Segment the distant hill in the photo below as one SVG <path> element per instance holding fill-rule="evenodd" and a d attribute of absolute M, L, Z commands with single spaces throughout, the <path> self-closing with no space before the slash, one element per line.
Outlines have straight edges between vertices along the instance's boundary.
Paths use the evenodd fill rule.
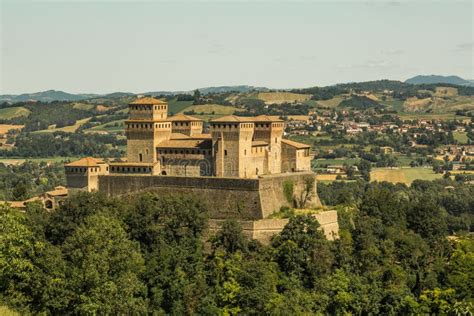
<path fill-rule="evenodd" d="M 203 94 L 214 93 L 237 92 L 240 93 L 245 93 L 253 91 L 268 91 L 271 89 L 264 87 L 257 87 L 245 85 L 240 85 L 236 86 L 223 86 L 213 87 L 201 88 L 197 89 Z"/>
<path fill-rule="evenodd" d="M 10 102 L 15 103 L 15 102 L 38 101 L 44 102 L 59 101 L 77 101 L 86 99 L 91 98 L 98 95 L 92 94 L 72 94 L 61 91 L 53 90 L 46 91 L 33 93 L 28 93 L 17 95 L 0 95 L 0 102 Z"/>
<path fill-rule="evenodd" d="M 474 86 L 474 81 L 472 80 L 467 80 L 462 78 L 458 76 L 450 76 L 430 75 L 419 75 L 412 78 L 406 80 L 405 83 L 414 84 L 436 84 L 441 83 L 457 85 L 470 86 Z"/>
<path fill-rule="evenodd" d="M 264 87 L 257 87 L 245 85 L 238 85 L 236 86 L 223 86 L 211 87 L 197 88 L 201 94 L 218 93 L 234 92 L 241 93 L 245 93 L 253 91 L 268 91 L 271 89 Z M 142 93 L 144 95 L 149 95 L 156 96 L 163 95 L 186 94 L 192 94 L 194 90 L 188 91 L 158 91 Z"/>

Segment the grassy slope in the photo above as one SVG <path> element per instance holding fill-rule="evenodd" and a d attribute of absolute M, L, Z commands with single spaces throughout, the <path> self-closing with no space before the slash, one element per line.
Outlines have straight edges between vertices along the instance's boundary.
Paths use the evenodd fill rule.
<path fill-rule="evenodd" d="M 191 106 L 193 102 L 194 101 L 178 101 L 175 99 L 173 99 L 169 101 L 168 104 L 169 113 L 178 113 Z"/>
<path fill-rule="evenodd" d="M 91 110 L 97 106 L 93 104 L 81 103 L 74 103 L 73 108 L 83 110 Z"/>
<path fill-rule="evenodd" d="M 27 109 L 23 107 L 8 107 L 10 108 L 6 108 L 0 109 L 0 118 L 3 119 L 11 119 L 17 117 L 28 116 L 30 113 L 31 112 Z"/>
<path fill-rule="evenodd" d="M 51 133 L 59 131 L 67 132 L 72 133 L 76 131 L 80 126 L 88 122 L 91 118 L 86 118 L 84 119 L 78 120 L 77 119 L 76 124 L 59 128 L 55 128 L 54 126 L 44 130 L 41 130 L 33 132 L 34 133 Z"/>
<path fill-rule="evenodd" d="M 125 119 L 121 120 L 119 120 L 113 121 L 95 126 L 89 129 L 85 130 L 86 131 L 103 131 L 112 132 L 123 131 L 124 129 L 124 123 Z M 118 126 L 114 126 L 117 122 L 118 124 Z"/>
<path fill-rule="evenodd" d="M 299 94 L 287 92 L 261 92 L 259 93 L 258 94 L 258 98 L 268 104 L 272 104 L 291 103 L 296 102 L 294 101 L 303 102 L 309 100 L 312 96 L 308 94 Z"/>
<path fill-rule="evenodd" d="M 341 96 L 337 96 L 333 98 L 328 100 L 320 100 L 316 101 L 316 104 L 319 106 L 323 107 L 334 108 L 338 106 L 344 99 L 345 98 Z"/>

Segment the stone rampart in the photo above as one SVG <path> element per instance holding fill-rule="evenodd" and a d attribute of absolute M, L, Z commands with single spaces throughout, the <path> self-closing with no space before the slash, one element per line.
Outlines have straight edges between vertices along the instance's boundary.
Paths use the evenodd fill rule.
<path fill-rule="evenodd" d="M 211 177 L 154 176 L 150 175 L 136 175 L 122 174 L 118 175 L 112 174 L 99 177 L 99 191 L 111 196 L 132 194 L 149 191 L 164 194 L 194 194 L 208 203 L 211 212 L 210 217 L 214 219 L 232 219 L 251 220 L 264 219 L 283 206 L 292 206 L 293 202 L 284 191 L 284 183 L 291 183 L 296 198 L 304 188 L 306 179 L 312 179 L 314 185 L 312 189 L 312 198 L 308 201 L 313 205 L 319 205 L 316 190 L 315 175 L 310 172 L 282 174 L 264 176 L 254 179 Z"/>
<path fill-rule="evenodd" d="M 285 225 L 288 223 L 289 219 L 262 219 L 253 221 L 243 220 L 238 221 L 242 228 L 244 235 L 249 238 L 258 240 L 264 244 L 268 244 L 273 236 L 281 232 Z M 338 224 L 337 211 L 326 211 L 313 215 L 321 226 L 320 229 L 324 232 L 325 236 L 328 240 L 333 240 L 339 238 L 338 232 L 339 228 Z M 221 227 L 225 220 L 215 219 L 211 219 L 209 222 L 209 236 L 215 234 Z"/>

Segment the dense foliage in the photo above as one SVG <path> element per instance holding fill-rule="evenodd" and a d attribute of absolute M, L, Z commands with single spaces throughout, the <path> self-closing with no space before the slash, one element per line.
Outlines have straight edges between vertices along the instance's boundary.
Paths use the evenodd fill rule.
<path fill-rule="evenodd" d="M 375 101 L 364 96 L 359 96 L 355 95 L 350 98 L 342 101 L 339 106 L 344 107 L 350 107 L 356 109 L 380 108 L 384 107 L 383 106 Z"/>
<path fill-rule="evenodd" d="M 65 185 L 65 180 L 64 167 L 62 163 L 56 163 L 48 164 L 43 162 L 41 163 L 37 163 L 28 161 L 18 165 L 8 165 L 0 164 L 0 200 L 7 200 L 11 201 L 18 200 L 24 200 L 53 189 L 55 187 L 61 185 Z"/>
<path fill-rule="evenodd" d="M 473 188 L 463 188 L 450 182 L 459 191 L 455 194 L 443 194 L 447 183 L 418 181 L 411 187 L 378 183 L 335 184 L 331 187 L 320 186 L 321 198 L 330 204 L 339 204 L 340 238 L 333 242 L 325 240 L 316 220 L 310 216 L 293 216 L 282 232 L 266 247 L 243 237 L 241 227 L 234 221 L 225 222 L 221 231 L 210 237 L 207 248 L 204 244 L 208 211 L 206 205 L 199 199 L 187 196 L 164 197 L 149 193 L 129 199 L 109 199 L 97 194 L 82 194 L 72 197 L 54 213 L 48 213 L 33 203 L 24 214 L 5 208 L 0 211 L 0 304 L 24 312 L 52 314 L 188 314 L 221 315 L 382 314 L 466 314 L 473 311 L 474 275 L 474 239 L 462 236 L 450 241 L 446 238 L 450 232 L 470 230 L 465 224 L 454 225 L 451 219 L 473 215 Z"/>
<path fill-rule="evenodd" d="M 43 157 L 60 156 L 64 157 L 79 156 L 117 157 L 123 156 L 124 150 L 119 146 L 125 146 L 127 140 L 123 139 L 119 139 L 114 135 L 89 134 L 77 133 L 53 132 L 55 133 L 40 133 L 36 134 L 30 133 L 22 133 L 15 138 L 15 146 L 12 150 L 6 151 L 0 151 L 0 156 L 13 157 Z"/>

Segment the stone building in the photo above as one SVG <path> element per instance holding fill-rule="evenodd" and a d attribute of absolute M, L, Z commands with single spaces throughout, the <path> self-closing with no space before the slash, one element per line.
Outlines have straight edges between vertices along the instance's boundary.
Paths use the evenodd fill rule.
<path fill-rule="evenodd" d="M 145 96 L 129 104 L 129 119 L 125 122 L 127 141 L 127 155 L 126 162 L 112 162 L 107 164 L 89 161 L 81 161 L 82 172 L 87 172 L 89 179 L 99 174 L 116 173 L 127 173 L 178 176 L 205 176 L 251 178 L 256 178 L 260 175 L 275 174 L 290 172 L 310 171 L 310 146 L 283 139 L 284 122 L 278 118 L 264 115 L 253 117 L 226 116 L 211 120 L 209 124 L 209 133 L 203 134 L 204 124 L 202 120 L 188 115 L 180 114 L 168 117 L 168 104 L 164 101 Z M 66 166 L 67 171 L 79 170 L 77 161 Z M 89 190 L 97 189 L 92 185 Z"/>
<path fill-rule="evenodd" d="M 298 203 L 297 199 L 304 199 L 308 207 L 319 206 L 320 202 L 316 192 L 316 177 L 311 171 L 310 145 L 283 139 L 284 123 L 281 119 L 270 116 L 242 117 L 231 115 L 210 120 L 207 128 L 209 133 L 204 133 L 204 122 L 200 119 L 182 114 L 168 117 L 168 104 L 164 101 L 145 96 L 129 104 L 129 119 L 124 123 L 127 139 L 127 161 L 109 162 L 93 158 L 86 158 L 67 164 L 65 168 L 69 192 L 84 191 L 99 191 L 111 196 L 120 196 L 133 194 L 145 191 L 151 191 L 163 194 L 193 194 L 200 197 L 209 203 L 210 217 L 218 225 L 219 221 L 231 218 L 241 221 L 259 222 L 250 232 L 267 226 L 261 234 L 273 234 L 275 222 L 271 226 L 269 216 L 284 206 L 293 206 Z M 322 225 L 328 227 L 328 232 L 338 234 L 333 228 L 338 216 L 332 215 Z"/>

